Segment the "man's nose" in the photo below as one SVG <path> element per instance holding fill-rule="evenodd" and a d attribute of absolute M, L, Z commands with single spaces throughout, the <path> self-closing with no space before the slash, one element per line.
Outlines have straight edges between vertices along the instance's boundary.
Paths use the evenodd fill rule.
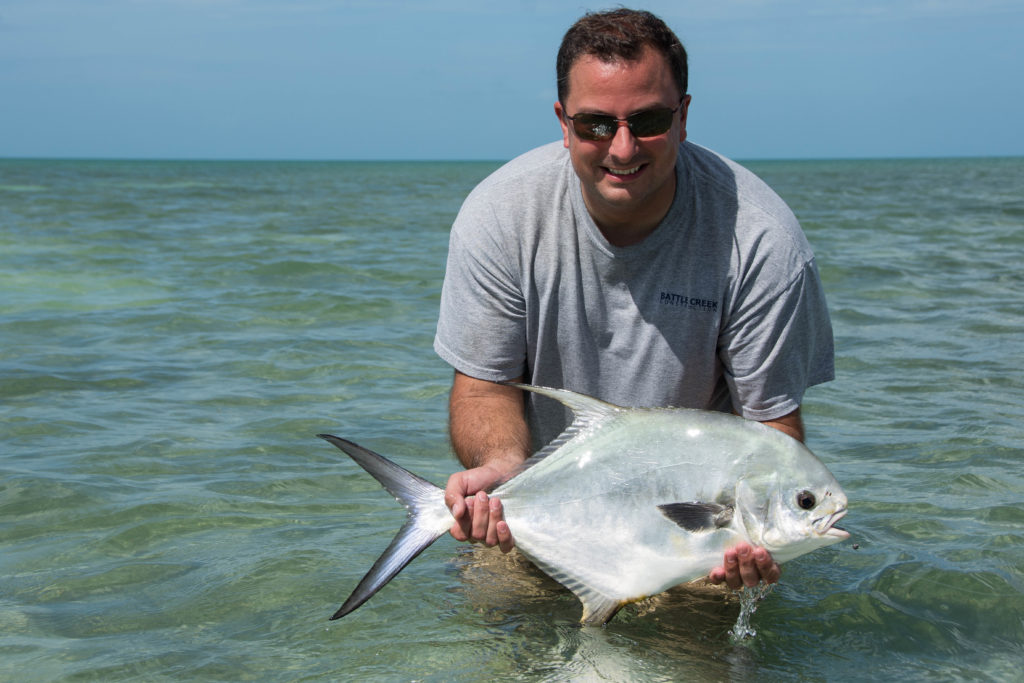
<path fill-rule="evenodd" d="M 633 156 L 637 148 L 637 140 L 630 129 L 626 121 L 616 121 L 617 127 L 615 134 L 612 139 L 609 151 L 613 157 L 621 159 L 628 159 Z"/>

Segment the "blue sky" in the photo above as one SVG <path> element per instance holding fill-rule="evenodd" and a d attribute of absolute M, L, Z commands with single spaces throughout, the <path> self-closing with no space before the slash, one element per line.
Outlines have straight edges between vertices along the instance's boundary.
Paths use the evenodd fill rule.
<path fill-rule="evenodd" d="M 611 6 L 550 0 L 97 0 L 0 0 L 0 157 L 200 158 L 205 159 L 506 159 L 560 135 L 554 114 L 554 56 L 564 30 L 584 12 Z M 738 159 L 1024 155 L 1024 68 L 1024 3 L 1017 0 L 662 0 L 630 4 L 657 12 L 678 34 L 690 52 L 690 139 Z"/>

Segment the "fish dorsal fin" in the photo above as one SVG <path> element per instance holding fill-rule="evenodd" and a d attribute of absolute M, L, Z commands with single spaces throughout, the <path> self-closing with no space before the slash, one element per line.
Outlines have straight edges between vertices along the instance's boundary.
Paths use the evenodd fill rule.
<path fill-rule="evenodd" d="M 573 425 L 582 422 L 588 424 L 623 411 L 622 407 L 579 393 L 564 389 L 558 389 L 527 384 L 508 382 L 504 382 L 503 384 L 542 395 L 558 401 L 572 410 L 575 417 Z"/>
<path fill-rule="evenodd" d="M 502 384 L 539 394 L 558 401 L 572 410 L 574 417 L 573 422 L 556 438 L 524 462 L 502 481 L 507 481 L 555 452 L 582 432 L 599 422 L 624 411 L 622 407 L 573 391 L 512 382 L 502 382 Z"/>
<path fill-rule="evenodd" d="M 727 526 L 732 522 L 734 507 L 713 503 L 691 502 L 658 505 L 659 509 L 665 517 L 682 528 L 693 532 L 708 531 Z"/>

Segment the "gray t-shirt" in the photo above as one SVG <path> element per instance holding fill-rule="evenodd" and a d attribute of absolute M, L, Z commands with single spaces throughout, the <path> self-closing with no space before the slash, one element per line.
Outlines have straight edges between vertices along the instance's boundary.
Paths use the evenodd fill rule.
<path fill-rule="evenodd" d="M 434 348 L 441 358 L 468 376 L 495 381 L 524 376 L 529 383 L 578 391 L 623 406 L 672 406 L 734 411 L 750 419 L 769 421 L 798 408 L 806 388 L 834 378 L 833 339 L 825 298 L 810 246 L 790 209 L 765 183 L 737 164 L 690 142 L 679 146 L 676 196 L 667 216 L 651 235 L 636 245 L 618 248 L 606 240 L 588 213 L 567 151 L 558 141 L 515 158 L 479 184 L 466 199 L 453 226 Z M 570 414 L 549 399 L 528 393 L 527 413 L 535 448 L 555 438 L 570 421 Z"/>

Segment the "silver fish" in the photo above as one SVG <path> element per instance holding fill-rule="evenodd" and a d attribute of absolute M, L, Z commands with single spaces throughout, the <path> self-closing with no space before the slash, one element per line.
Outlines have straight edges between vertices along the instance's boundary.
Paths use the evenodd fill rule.
<path fill-rule="evenodd" d="M 721 412 L 663 408 L 643 409 L 623 408 L 572 391 L 514 384 L 520 388 L 556 399 L 574 411 L 574 421 L 557 439 L 526 461 L 520 472 L 490 492 L 500 500 L 518 551 L 576 595 L 583 605 L 582 625 L 604 625 L 623 606 L 704 576 L 721 563 L 724 551 L 742 541 L 766 548 L 779 563 L 848 538 L 849 534 L 834 524 L 847 513 L 847 497 L 833 475 L 802 443 L 771 427 Z M 410 512 L 400 532 L 332 618 L 341 618 L 359 607 L 452 526 L 453 519 L 445 504 L 443 490 L 373 452 L 338 437 L 321 434 L 374 476 Z"/>

